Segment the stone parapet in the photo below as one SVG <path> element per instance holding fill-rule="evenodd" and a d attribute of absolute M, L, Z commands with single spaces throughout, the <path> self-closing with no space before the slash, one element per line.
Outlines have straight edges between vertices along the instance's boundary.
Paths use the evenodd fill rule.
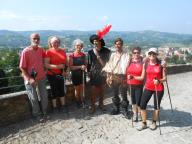
<path fill-rule="evenodd" d="M 0 95 L 0 126 L 2 126 L 17 122 L 18 121 L 26 119 L 31 117 L 30 107 L 29 102 L 27 95 L 25 91 L 21 91 L 23 92 L 12 93 L 10 94 Z M 168 74 L 174 74 L 181 73 L 185 72 L 192 71 L 192 65 L 173 65 L 168 67 Z M 67 93 L 66 95 L 67 99 L 67 103 L 70 104 L 75 100 L 74 91 L 74 87 L 70 84 L 68 84 L 67 87 Z M 86 91 L 86 95 L 89 99 L 90 95 L 90 86 L 88 83 L 85 89 Z M 49 108 L 47 109 L 51 110 L 51 103 L 49 98 Z M 106 90 L 106 93 L 109 93 L 109 90 Z"/>

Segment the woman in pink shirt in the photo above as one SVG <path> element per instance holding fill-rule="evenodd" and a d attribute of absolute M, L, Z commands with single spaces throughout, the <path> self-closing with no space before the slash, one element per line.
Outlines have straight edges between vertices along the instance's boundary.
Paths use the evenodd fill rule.
<path fill-rule="evenodd" d="M 60 45 L 60 40 L 59 38 L 54 36 L 55 37 L 51 37 L 48 42 L 49 48 L 46 52 L 45 65 L 48 70 L 47 73 L 47 77 L 50 84 L 51 89 L 52 103 L 53 107 L 53 111 L 57 112 L 57 103 L 56 101 L 58 97 L 60 100 L 61 106 L 60 111 L 63 112 L 67 112 L 68 110 L 66 106 L 65 99 L 65 81 L 64 79 L 65 73 L 64 69 L 65 70 L 67 63 L 67 57 L 65 51 L 59 47 Z"/>
<path fill-rule="evenodd" d="M 141 48 L 139 47 L 134 47 L 132 50 L 132 56 L 129 64 L 126 71 L 127 84 L 129 85 L 129 89 L 128 90 L 130 91 L 133 108 L 133 114 L 134 112 L 133 119 L 135 121 L 141 120 L 140 105 L 141 98 L 143 90 L 143 81 L 138 80 L 134 79 L 133 80 L 133 76 L 141 76 L 143 67 L 143 59 L 140 54 L 141 54 Z"/>
<path fill-rule="evenodd" d="M 139 131 L 147 128 L 147 122 L 146 124 L 147 116 L 146 108 L 149 101 L 153 94 L 154 96 L 154 107 L 152 124 L 150 125 L 150 129 L 154 131 L 157 127 L 156 122 L 158 120 L 160 105 L 164 93 L 164 89 L 163 82 L 166 81 L 166 71 L 165 67 L 162 67 L 158 58 L 157 57 L 158 53 L 156 48 L 150 48 L 148 52 L 148 61 L 144 64 L 142 74 L 140 77 L 135 76 L 134 79 L 139 80 L 143 80 L 145 76 L 145 85 L 143 95 L 141 101 L 140 107 L 141 109 L 142 123 L 141 127 L 137 127 Z M 157 97 L 157 99 L 155 98 Z M 157 103 L 158 101 L 158 105 Z M 157 96 L 156 95 L 157 93 Z"/>

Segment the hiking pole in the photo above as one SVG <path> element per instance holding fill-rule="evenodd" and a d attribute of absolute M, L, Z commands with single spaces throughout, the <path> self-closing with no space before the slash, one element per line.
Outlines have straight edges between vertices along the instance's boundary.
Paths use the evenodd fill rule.
<path fill-rule="evenodd" d="M 82 104 L 84 110 L 85 108 L 85 71 L 83 69 L 82 73 L 83 85 L 82 101 Z"/>
<path fill-rule="evenodd" d="M 66 79 L 64 75 L 63 76 L 63 80 L 64 88 L 63 86 L 64 90 L 65 97 L 64 101 L 65 99 L 65 105 L 67 117 L 69 117 L 69 112 L 68 107 L 66 103 L 66 96 L 67 92 L 66 83 Z M 63 69 L 63 73 L 65 71 L 64 67 Z"/>
<path fill-rule="evenodd" d="M 132 127 L 134 127 L 133 124 L 133 110 L 132 105 L 133 107 L 132 102 L 132 93 L 131 95 L 132 91 L 131 88 L 132 90 L 131 85 L 130 83 L 129 85 L 129 92 L 131 103 L 131 115 L 132 123 Z"/>
<path fill-rule="evenodd" d="M 173 114 L 173 110 L 171 98 L 169 88 L 167 80 L 166 79 L 166 83 L 168 94 L 171 107 L 171 110 Z"/>
<path fill-rule="evenodd" d="M 157 94 L 157 86 L 155 84 L 155 90 L 156 100 L 158 112 L 158 116 L 159 128 L 160 136 L 161 134 L 160 121 L 160 108 Z"/>

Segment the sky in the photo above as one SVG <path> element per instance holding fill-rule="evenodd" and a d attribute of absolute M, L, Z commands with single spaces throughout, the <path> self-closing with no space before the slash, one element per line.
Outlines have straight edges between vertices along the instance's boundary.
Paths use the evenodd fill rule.
<path fill-rule="evenodd" d="M 187 34 L 192 34 L 192 0 L 0 0 L 0 30 L 13 30 L 17 31 L 40 30 L 79 30 L 83 31 L 96 30 L 102 29 L 105 25 L 110 24 L 112 25 L 112 31 L 134 31 L 152 30 L 156 31 L 176 33 Z"/>

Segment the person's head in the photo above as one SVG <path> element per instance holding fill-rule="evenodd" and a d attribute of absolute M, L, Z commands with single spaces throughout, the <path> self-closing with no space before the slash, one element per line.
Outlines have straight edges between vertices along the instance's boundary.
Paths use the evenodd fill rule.
<path fill-rule="evenodd" d="M 104 46 L 105 46 L 105 43 L 103 39 L 99 39 L 98 35 L 94 34 L 95 35 L 90 36 L 90 42 L 98 49 L 99 49 Z"/>
<path fill-rule="evenodd" d="M 48 40 L 48 44 L 49 48 L 58 48 L 60 45 L 60 39 L 58 37 L 54 36 L 52 38 L 51 36 Z"/>
<path fill-rule="evenodd" d="M 73 48 L 76 50 L 74 51 L 80 52 L 83 47 L 84 44 L 82 40 L 78 39 L 77 39 L 73 41 Z"/>
<path fill-rule="evenodd" d="M 116 50 L 118 51 L 122 51 L 123 45 L 123 40 L 120 38 L 116 38 L 114 42 Z"/>
<path fill-rule="evenodd" d="M 131 51 L 132 53 L 132 57 L 135 58 L 139 58 L 141 53 L 141 48 L 139 47 L 133 47 Z"/>
<path fill-rule="evenodd" d="M 39 45 L 40 41 L 40 37 L 38 33 L 33 33 L 30 35 L 31 45 L 37 47 Z"/>
<path fill-rule="evenodd" d="M 149 60 L 154 60 L 152 61 L 157 60 L 158 52 L 157 48 L 150 48 L 147 53 L 148 55 Z"/>

